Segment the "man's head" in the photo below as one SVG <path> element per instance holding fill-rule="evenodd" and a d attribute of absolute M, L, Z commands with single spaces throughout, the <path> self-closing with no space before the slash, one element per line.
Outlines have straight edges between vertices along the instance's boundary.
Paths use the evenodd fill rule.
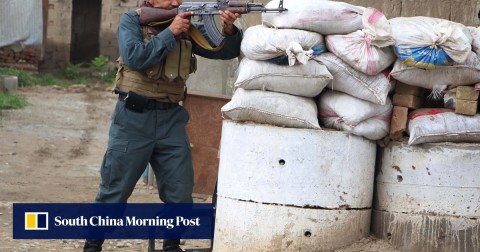
<path fill-rule="evenodd" d="M 148 1 L 153 7 L 157 8 L 168 9 L 172 9 L 177 7 L 182 4 L 183 0 L 148 0 Z"/>

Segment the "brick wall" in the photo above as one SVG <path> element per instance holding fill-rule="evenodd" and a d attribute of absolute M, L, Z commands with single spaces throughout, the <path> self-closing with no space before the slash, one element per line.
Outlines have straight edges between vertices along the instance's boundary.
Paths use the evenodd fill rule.
<path fill-rule="evenodd" d="M 71 25 L 72 13 L 72 0 L 49 0 L 48 7 L 48 18 L 46 30 L 46 38 L 44 42 L 44 55 L 43 64 L 41 65 L 41 69 L 52 70 L 64 69 L 67 64 L 70 60 Z"/>
<path fill-rule="evenodd" d="M 22 50 L 23 51 L 16 52 L 8 47 L 0 48 L 0 67 L 14 67 L 20 69 L 28 70 L 33 71 L 38 71 L 39 61 L 41 55 L 41 49 L 33 47 L 28 47 Z"/>
<path fill-rule="evenodd" d="M 129 10 L 133 10 L 137 8 L 137 0 L 128 0 L 118 1 L 104 0 L 102 3 L 102 13 L 100 29 L 100 54 L 107 56 L 109 60 L 113 62 L 117 59 L 119 54 L 118 50 L 116 32 L 121 15 L 125 12 Z"/>

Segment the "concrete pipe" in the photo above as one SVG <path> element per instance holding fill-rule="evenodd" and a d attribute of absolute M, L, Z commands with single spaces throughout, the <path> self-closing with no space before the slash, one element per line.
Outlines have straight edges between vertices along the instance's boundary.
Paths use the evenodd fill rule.
<path fill-rule="evenodd" d="M 392 244 L 401 251 L 457 251 L 480 252 L 480 175 L 480 144 L 460 144 L 448 143 L 426 144 L 410 146 L 400 143 L 392 143 L 388 146 L 380 150 L 378 156 L 376 183 L 372 228 L 375 235 L 384 239 L 389 239 Z"/>
<path fill-rule="evenodd" d="M 218 194 L 214 244 L 214 251 L 328 251 L 348 245 L 368 235 L 373 192 L 376 146 L 374 142 L 344 132 L 285 128 L 262 124 L 240 123 L 227 120 L 223 122 L 218 183 Z"/>

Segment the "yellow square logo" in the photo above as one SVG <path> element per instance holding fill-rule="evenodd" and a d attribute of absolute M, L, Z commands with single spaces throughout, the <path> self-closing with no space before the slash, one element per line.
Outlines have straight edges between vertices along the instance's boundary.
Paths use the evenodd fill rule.
<path fill-rule="evenodd" d="M 46 212 L 25 212 L 25 230 L 48 230 L 48 213 Z"/>

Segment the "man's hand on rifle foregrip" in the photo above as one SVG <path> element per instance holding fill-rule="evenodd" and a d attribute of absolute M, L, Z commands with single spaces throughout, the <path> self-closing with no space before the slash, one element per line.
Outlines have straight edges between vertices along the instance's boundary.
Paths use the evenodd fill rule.
<path fill-rule="evenodd" d="M 194 13 L 192 12 L 183 12 L 185 13 L 178 14 L 174 19 L 168 28 L 170 29 L 175 37 L 187 32 L 191 24 L 190 20 L 190 16 Z"/>
<path fill-rule="evenodd" d="M 221 17 L 223 32 L 226 35 L 234 35 L 235 31 L 233 24 L 238 17 L 242 16 L 238 13 L 233 13 L 227 10 L 225 11 L 219 11 L 220 17 Z"/>

